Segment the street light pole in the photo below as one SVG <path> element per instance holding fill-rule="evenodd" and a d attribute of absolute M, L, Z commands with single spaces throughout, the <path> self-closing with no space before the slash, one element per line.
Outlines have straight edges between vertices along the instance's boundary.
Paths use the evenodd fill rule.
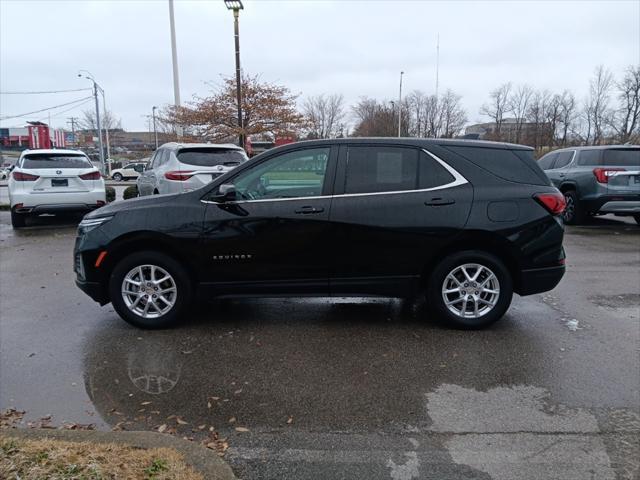
<path fill-rule="evenodd" d="M 241 80 L 240 54 L 239 33 L 239 11 L 244 8 L 241 0 L 224 0 L 227 9 L 232 10 L 234 17 L 234 29 L 235 51 L 236 77 L 237 114 L 239 131 L 239 145 L 244 148 L 245 146 L 245 134 L 243 126 L 242 103 Z"/>
<path fill-rule="evenodd" d="M 174 98 L 174 103 L 175 107 L 179 107 L 181 103 L 180 97 L 179 82 L 178 65 L 176 41 L 175 24 L 174 15 L 173 0 L 169 0 L 170 31 L 172 55 L 173 78 Z M 176 127 L 176 133 L 178 137 L 182 137 L 183 132 L 181 126 Z"/>
<path fill-rule="evenodd" d="M 402 83 L 404 72 L 405 71 L 401 71 L 400 74 L 399 94 L 398 107 L 398 137 L 401 137 L 401 123 L 402 101 Z"/>
<path fill-rule="evenodd" d="M 103 173 L 106 171 L 105 166 L 104 150 L 103 146 L 102 137 L 102 131 L 101 127 L 99 106 L 98 95 L 98 90 L 101 89 L 90 72 L 86 70 L 81 70 L 77 76 L 79 77 L 83 77 L 93 82 L 93 94 L 95 102 L 96 119 L 96 123 L 99 145 L 99 155 Z"/>
<path fill-rule="evenodd" d="M 107 123 L 107 114 L 105 93 L 104 89 L 100 88 L 102 94 L 103 100 L 103 112 L 105 120 L 105 126 L 106 154 L 107 156 L 106 161 L 107 167 L 107 171 L 109 178 L 111 175 L 111 162 L 110 149 L 109 126 Z"/>
<path fill-rule="evenodd" d="M 156 117 L 155 112 L 157 108 L 157 106 L 153 106 L 152 109 L 153 126 L 155 142 L 155 148 L 157 151 L 158 147 L 158 138 L 156 124 Z"/>

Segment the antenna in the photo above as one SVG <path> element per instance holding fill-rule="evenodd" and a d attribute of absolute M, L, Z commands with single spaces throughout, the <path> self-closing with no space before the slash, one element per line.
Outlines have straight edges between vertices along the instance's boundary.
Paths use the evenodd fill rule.
<path fill-rule="evenodd" d="M 437 48 L 436 69 L 436 78 L 435 91 L 436 103 L 438 99 L 439 83 L 439 33 L 438 31 L 437 40 Z"/>

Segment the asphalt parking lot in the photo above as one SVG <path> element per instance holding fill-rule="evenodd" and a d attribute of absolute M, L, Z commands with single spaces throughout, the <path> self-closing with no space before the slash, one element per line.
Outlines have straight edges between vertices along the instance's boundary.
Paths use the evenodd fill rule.
<path fill-rule="evenodd" d="M 508 316 L 488 330 L 471 332 L 446 329 L 427 316 L 421 303 L 381 299 L 274 299 L 217 301 L 197 307 L 188 323 L 174 330 L 151 332 L 133 329 L 119 319 L 110 306 L 99 307 L 73 285 L 72 254 L 76 218 L 46 218 L 19 232 L 11 229 L 8 212 L 0 212 L 0 409 L 14 407 L 26 411 L 25 424 L 51 415 L 51 425 L 94 423 L 98 429 L 161 429 L 202 442 L 212 427 L 229 445 L 225 457 L 240 479 L 515 479 L 638 479 L 640 451 L 640 228 L 632 221 L 602 216 L 586 226 L 569 228 L 565 238 L 568 272 L 558 288 L 547 294 L 515 299 Z"/>

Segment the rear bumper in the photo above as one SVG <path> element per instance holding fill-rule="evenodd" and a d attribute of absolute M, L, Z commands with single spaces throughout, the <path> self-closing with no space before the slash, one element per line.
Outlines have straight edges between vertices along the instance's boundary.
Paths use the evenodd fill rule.
<path fill-rule="evenodd" d="M 599 211 L 603 213 L 613 213 L 622 214 L 626 213 L 631 214 L 636 214 L 640 213 L 640 201 L 609 201 L 602 206 Z"/>
<path fill-rule="evenodd" d="M 88 282 L 76 279 L 75 283 L 80 289 L 95 301 L 102 305 L 109 303 L 109 299 L 105 289 L 100 283 L 94 282 Z"/>
<path fill-rule="evenodd" d="M 566 270 L 565 265 L 561 265 L 557 266 L 525 270 L 521 271 L 518 294 L 522 296 L 545 292 L 551 290 L 556 287 L 564 275 Z"/>
<path fill-rule="evenodd" d="M 586 198 L 581 201 L 587 211 L 593 213 L 604 213 L 633 214 L 640 213 L 640 194 L 630 194 L 626 195 L 604 195 L 594 198 Z"/>

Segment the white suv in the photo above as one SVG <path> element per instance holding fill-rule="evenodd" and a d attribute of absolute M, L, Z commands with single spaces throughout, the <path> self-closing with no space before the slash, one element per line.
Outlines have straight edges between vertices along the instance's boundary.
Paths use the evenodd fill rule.
<path fill-rule="evenodd" d="M 137 182 L 138 191 L 140 196 L 159 194 L 181 193 L 197 189 L 203 186 L 248 160 L 246 153 L 241 147 L 231 144 L 189 144 L 167 143 L 158 148 L 154 154 L 147 169 L 138 177 Z"/>
<path fill-rule="evenodd" d="M 45 213 L 79 212 L 93 210 L 106 204 L 105 184 L 98 170 L 83 152 L 74 150 L 43 149 L 41 150 L 26 150 L 21 155 L 9 178 L 8 186 L 13 228 L 24 227 L 27 216 Z"/>

